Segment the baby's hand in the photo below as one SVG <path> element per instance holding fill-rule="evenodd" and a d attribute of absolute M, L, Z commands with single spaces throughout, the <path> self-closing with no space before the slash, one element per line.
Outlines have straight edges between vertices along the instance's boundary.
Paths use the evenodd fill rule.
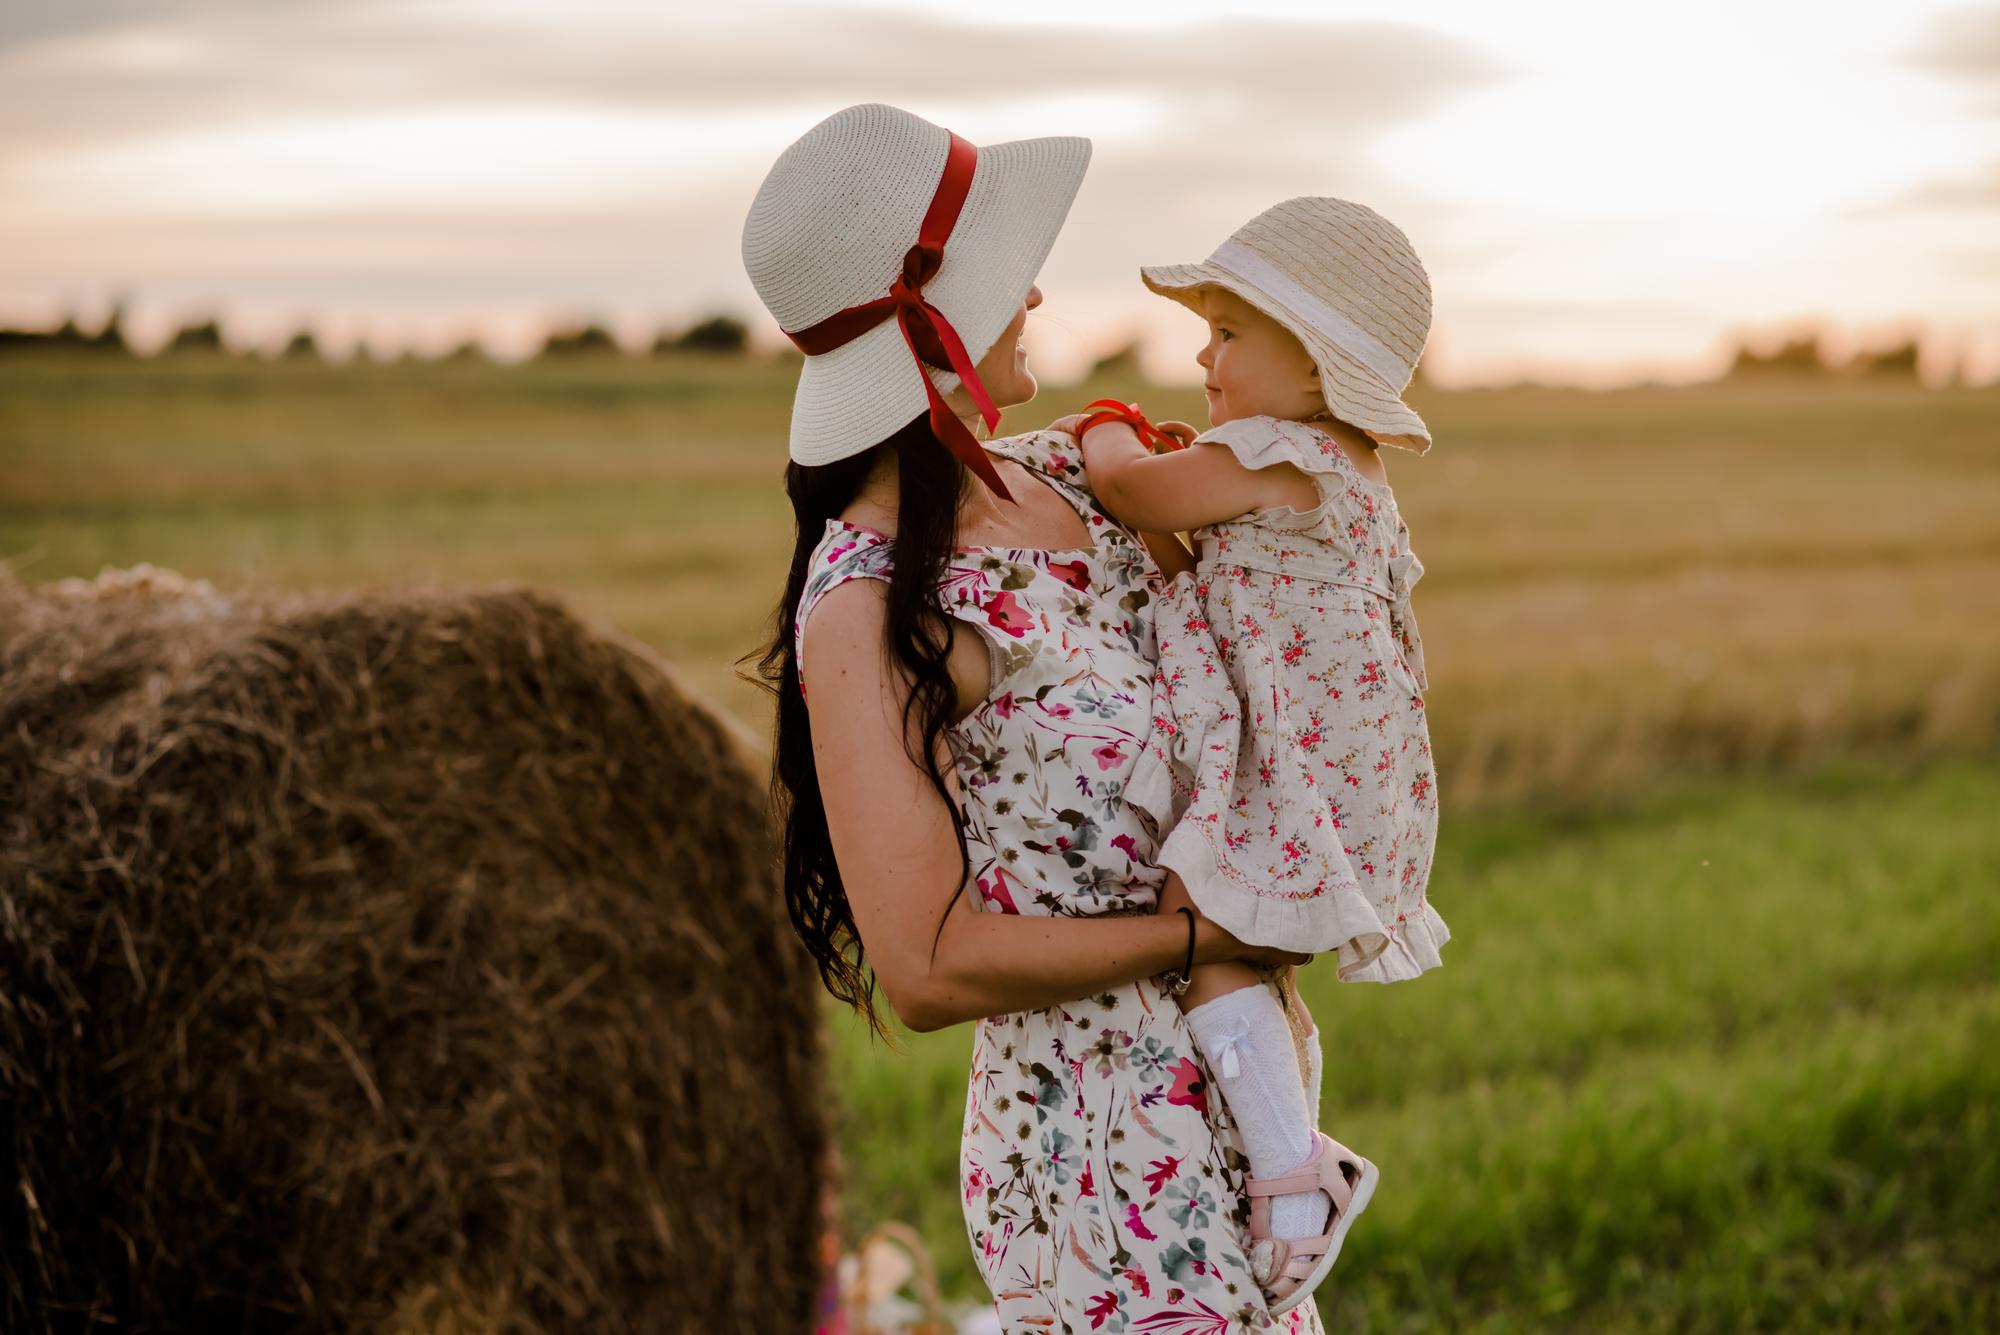
<path fill-rule="evenodd" d="M 1176 420 L 1170 420 L 1154 424 L 1160 431 L 1178 440 L 1182 448 L 1188 447 L 1200 433 L 1198 429 L 1188 423 Z"/>

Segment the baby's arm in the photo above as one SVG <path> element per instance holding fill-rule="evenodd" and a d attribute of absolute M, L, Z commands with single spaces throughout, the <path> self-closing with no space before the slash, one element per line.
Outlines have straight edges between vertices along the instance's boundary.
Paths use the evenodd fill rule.
<path fill-rule="evenodd" d="M 1203 441 L 1170 453 L 1154 455 L 1129 424 L 1112 419 L 1092 427 L 1082 438 L 1081 450 L 1093 494 L 1122 522 L 1135 529 L 1174 532 L 1220 523 L 1266 506 L 1289 505 L 1305 511 L 1320 503 L 1312 480 L 1293 464 L 1282 464 L 1254 470 L 1245 467 L 1226 445 Z"/>

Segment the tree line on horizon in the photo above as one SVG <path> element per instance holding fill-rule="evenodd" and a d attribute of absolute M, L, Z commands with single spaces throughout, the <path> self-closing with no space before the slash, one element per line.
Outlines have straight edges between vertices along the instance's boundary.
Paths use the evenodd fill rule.
<path fill-rule="evenodd" d="M 223 356 L 248 360 L 329 360 L 312 332 L 296 331 L 276 355 L 230 344 L 214 317 L 183 323 L 165 343 L 149 353 L 138 350 L 126 333 L 123 308 L 116 308 L 95 332 L 84 329 L 72 315 L 54 329 L 0 328 L 0 353 L 59 351 L 141 358 L 187 355 Z M 622 345 L 607 327 L 597 322 L 569 323 L 552 328 L 530 358 L 606 355 L 666 355 L 689 352 L 729 356 L 750 354 L 747 325 L 730 315 L 720 314 L 707 317 L 677 332 L 659 331 L 648 347 L 635 351 Z M 466 340 L 445 353 L 421 357 L 405 352 L 403 358 L 430 361 L 492 360 L 476 340 Z"/>
<path fill-rule="evenodd" d="M 67 352 L 146 358 L 192 355 L 229 357 L 246 360 L 329 361 L 313 333 L 298 330 L 276 355 L 231 345 L 213 317 L 186 323 L 152 353 L 136 350 L 125 333 L 123 308 L 116 307 L 98 330 L 88 332 L 71 316 L 54 329 L 0 328 L 0 356 L 28 352 Z M 1769 352 L 1760 352 L 1747 341 L 1740 343 L 1721 380 L 1821 377 L 1918 378 L 1919 341 L 1913 337 L 1881 349 L 1857 351 L 1842 362 L 1833 360 L 1817 332 L 1783 340 Z M 716 313 L 675 332 L 660 331 L 646 348 L 633 349 L 620 342 L 605 325 L 595 322 L 568 323 L 551 329 L 538 349 L 523 361 L 612 356 L 665 356 L 683 353 L 744 357 L 751 355 L 746 324 L 732 315 Z M 1097 360 L 1091 375 L 1138 374 L 1139 348 L 1134 341 Z M 399 360 L 442 362 L 493 360 L 476 341 L 466 340 L 447 352 L 426 356 L 405 352 Z M 777 357 L 797 357 L 790 349 L 780 349 Z M 1952 383 L 1965 384 L 1962 367 Z"/>

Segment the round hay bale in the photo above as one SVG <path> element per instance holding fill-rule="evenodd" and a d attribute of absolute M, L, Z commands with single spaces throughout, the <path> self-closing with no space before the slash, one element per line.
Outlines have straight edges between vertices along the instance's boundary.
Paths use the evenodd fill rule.
<path fill-rule="evenodd" d="M 531 591 L 405 592 L 309 597 L 227 596 L 164 572 L 142 570 L 30 589 L 0 570 L 0 1169 L 0 1325 L 9 1330 L 805 1330 L 813 1307 L 824 1128 L 815 981 L 786 924 L 764 785 L 728 727 L 680 691 L 646 650 Z"/>

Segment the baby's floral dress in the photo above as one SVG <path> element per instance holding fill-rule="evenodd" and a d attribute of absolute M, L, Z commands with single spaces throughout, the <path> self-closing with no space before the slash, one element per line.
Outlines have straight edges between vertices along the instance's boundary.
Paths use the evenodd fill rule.
<path fill-rule="evenodd" d="M 1212 1335 L 1240 1331 L 1322 1332 L 1312 1303 L 1274 1320 L 1246 1264 L 1248 1158 L 1177 1004 L 1147 978 L 1049 1008 L 990 1016 L 975 1023 L 962 1129 L 959 1188 L 969 1240 L 1005 1331 Z M 1125 785 L 1153 716 L 1154 600 L 1161 576 L 1142 543 L 1098 506 L 1086 487 L 1076 440 L 1062 433 L 1039 432 L 987 442 L 987 450 L 1019 461 L 1068 500 L 1084 520 L 1094 545 L 1064 551 L 958 548 L 937 593 L 948 615 L 980 633 L 991 653 L 990 695 L 950 732 L 978 906 L 984 911 L 1069 917 L 1154 912 L 1163 879 L 1146 826 L 1125 801 Z M 800 634 L 817 599 L 851 578 L 888 579 L 893 541 L 874 531 L 834 519 L 815 552 L 796 620 Z"/>
<path fill-rule="evenodd" d="M 1361 475 L 1331 435 L 1307 423 L 1258 415 L 1223 424 L 1196 438 L 1226 445 L 1248 469 L 1292 463 L 1312 477 L 1321 499 L 1311 511 L 1272 507 L 1199 530 L 1200 565 L 1163 589 L 1155 621 L 1159 648 L 1152 726 L 1126 795 L 1162 838 L 1157 861 L 1180 875 L 1202 912 L 1243 941 L 1307 952 L 1335 951 L 1341 980 L 1389 982 L 1436 968 L 1450 929 L 1426 899 L 1437 821 L 1436 778 L 1425 712 L 1426 673 L 1410 597 L 1422 570 L 1390 488 Z"/>

